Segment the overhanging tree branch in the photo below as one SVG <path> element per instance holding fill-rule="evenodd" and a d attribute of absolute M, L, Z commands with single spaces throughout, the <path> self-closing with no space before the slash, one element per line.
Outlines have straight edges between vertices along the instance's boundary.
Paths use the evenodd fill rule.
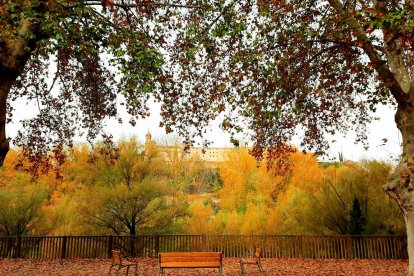
<path fill-rule="evenodd" d="M 362 44 L 361 46 L 365 52 L 368 56 L 374 69 L 376 70 L 384 84 L 388 87 L 398 103 L 402 104 L 406 103 L 407 99 L 406 94 L 398 83 L 394 75 L 387 66 L 385 61 L 380 58 L 370 40 L 363 29 L 353 15 L 349 14 L 338 0 L 330 0 L 328 1 L 331 5 L 343 19 L 343 20 L 348 22 L 349 27 L 353 30 L 353 33 L 356 37 Z"/>

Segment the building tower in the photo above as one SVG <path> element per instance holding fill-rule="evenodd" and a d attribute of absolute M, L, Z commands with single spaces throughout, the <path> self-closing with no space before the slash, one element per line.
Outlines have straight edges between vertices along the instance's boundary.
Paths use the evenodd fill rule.
<path fill-rule="evenodd" d="M 147 143 L 149 143 L 151 140 L 152 136 L 150 132 L 148 131 L 146 135 L 145 134 L 146 142 Z"/>
<path fill-rule="evenodd" d="M 150 149 L 150 145 L 152 137 L 151 132 L 150 134 L 149 130 L 145 136 L 146 140 L 145 141 L 144 147 L 145 157 L 146 158 L 148 157 L 150 153 L 149 154 Z"/>

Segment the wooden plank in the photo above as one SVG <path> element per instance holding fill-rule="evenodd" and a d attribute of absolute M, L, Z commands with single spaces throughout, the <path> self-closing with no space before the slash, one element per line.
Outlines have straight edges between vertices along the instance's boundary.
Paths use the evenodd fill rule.
<path fill-rule="evenodd" d="M 342 239 L 340 236 L 335 245 L 335 257 L 333 257 L 337 259 L 342 258 Z"/>
<path fill-rule="evenodd" d="M 46 237 L 44 241 L 45 241 L 44 244 L 44 253 L 45 259 L 49 259 L 50 249 L 50 239 Z"/>
<path fill-rule="evenodd" d="M 49 251 L 49 242 L 48 238 L 44 238 L 43 240 L 42 249 L 42 254 L 44 259 L 48 259 Z"/>
<path fill-rule="evenodd" d="M 219 268 L 221 267 L 221 263 L 219 262 L 169 262 L 165 263 L 160 263 L 160 266 L 163 268 Z"/>
<path fill-rule="evenodd" d="M 389 239 L 388 237 L 385 237 L 383 243 L 384 259 L 388 259 L 388 253 L 389 255 L 388 251 L 389 245 L 388 247 Z"/>
<path fill-rule="evenodd" d="M 330 237 L 328 237 L 328 258 L 335 258 L 336 256 L 335 254 L 336 250 L 336 244 L 335 240 Z"/>
<path fill-rule="evenodd" d="M 219 257 L 221 254 L 221 252 L 166 252 L 164 253 L 160 253 L 158 254 L 162 257 L 160 258 L 171 257 L 179 256 L 188 257 Z"/>
<path fill-rule="evenodd" d="M 50 237 L 50 244 L 51 246 L 50 257 L 48 258 L 53 259 L 55 258 L 56 251 L 56 248 L 57 244 L 56 239 L 55 237 Z"/>
<path fill-rule="evenodd" d="M 354 253 L 354 257 L 357 258 L 361 258 L 360 249 L 360 239 L 357 237 L 353 237 L 354 251 L 355 249 Z"/>
<path fill-rule="evenodd" d="M 386 239 L 382 238 L 381 237 L 381 242 L 380 246 L 381 250 L 381 259 L 385 259 L 386 257 L 386 252 L 385 248 L 386 249 L 385 247 L 386 243 Z"/>
<path fill-rule="evenodd" d="M 342 238 L 341 241 L 341 258 L 347 258 L 347 247 L 346 238 Z"/>
<path fill-rule="evenodd" d="M 385 258 L 388 259 L 390 258 L 390 239 L 388 238 L 386 238 L 384 244 L 384 248 Z"/>
<path fill-rule="evenodd" d="M 379 258 L 384 259 L 385 259 L 384 244 L 385 239 L 382 236 L 379 240 L 380 244 L 379 242 L 379 248 L 381 257 Z"/>
<path fill-rule="evenodd" d="M 403 245 L 402 244 L 401 239 L 398 238 L 394 241 L 396 242 L 395 251 L 395 259 L 398 259 L 400 255 L 400 251 L 402 250 L 400 250 Z"/>
<path fill-rule="evenodd" d="M 379 238 L 378 237 L 374 237 L 372 241 L 373 243 L 373 251 L 374 249 L 373 254 L 375 259 L 381 259 L 380 242 L 381 242 Z"/>
<path fill-rule="evenodd" d="M 179 256 L 181 255 L 173 256 L 167 256 L 169 257 L 163 256 L 161 255 L 160 261 L 163 262 L 197 262 L 206 261 L 213 262 L 220 261 L 220 256 L 211 257 L 199 256 Z"/>
<path fill-rule="evenodd" d="M 77 239 L 78 243 L 78 255 L 79 257 L 83 257 L 83 250 L 84 248 L 83 243 L 83 239 L 82 237 L 78 237 Z"/>

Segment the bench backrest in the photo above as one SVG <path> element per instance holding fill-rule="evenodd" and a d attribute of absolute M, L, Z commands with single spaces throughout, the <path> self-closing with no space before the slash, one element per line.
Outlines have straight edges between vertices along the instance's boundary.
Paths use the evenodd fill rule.
<path fill-rule="evenodd" d="M 253 257 L 258 258 L 260 259 L 261 257 L 261 251 L 262 251 L 260 247 L 255 247 L 255 249 Z"/>
<path fill-rule="evenodd" d="M 218 262 L 222 263 L 222 252 L 170 252 L 168 253 L 159 253 L 159 263 L 182 262 Z"/>
<path fill-rule="evenodd" d="M 121 253 L 120 251 L 113 250 L 111 251 L 112 255 L 112 260 L 113 264 L 117 265 L 121 265 L 122 264 L 122 260 Z"/>

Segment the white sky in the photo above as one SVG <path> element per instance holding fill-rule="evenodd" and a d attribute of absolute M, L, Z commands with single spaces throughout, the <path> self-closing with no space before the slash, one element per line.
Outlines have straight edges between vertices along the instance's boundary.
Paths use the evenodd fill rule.
<path fill-rule="evenodd" d="M 395 111 L 388 107 L 381 106 L 375 115 L 381 119 L 373 122 L 369 127 L 368 139 L 369 147 L 367 150 L 360 144 L 354 144 L 354 137 L 351 133 L 345 137 L 338 135 L 328 140 L 337 140 L 332 144 L 328 153 L 333 157 L 337 157 L 339 152 L 343 153 L 346 160 L 358 161 L 364 159 L 373 159 L 390 161 L 395 163 L 401 151 L 400 146 L 402 139 L 394 121 L 394 115 Z M 166 137 L 164 129 L 158 127 L 161 119 L 160 114 L 160 108 L 159 104 L 152 103 L 151 105 L 151 116 L 143 120 L 138 120 L 135 128 L 128 123 L 129 118 L 125 112 L 121 113 L 125 123 L 121 125 L 117 121 L 113 120 L 109 121 L 105 131 L 112 134 L 116 140 L 125 137 L 135 136 L 142 141 L 144 141 L 146 132 L 150 131 L 154 139 L 161 139 Z M 16 102 L 12 104 L 16 109 L 13 119 L 13 122 L 7 125 L 7 133 L 9 137 L 14 137 L 21 126 L 19 120 L 31 117 L 38 112 L 35 107 L 22 102 Z M 212 147 L 232 147 L 229 134 L 225 133 L 218 127 L 218 123 L 214 122 L 211 127 L 211 131 L 206 136 L 209 140 L 213 141 Z M 386 138 L 388 141 L 384 146 L 382 139 Z M 79 136 L 76 140 L 82 140 Z M 244 137 L 237 137 L 242 139 Z"/>

